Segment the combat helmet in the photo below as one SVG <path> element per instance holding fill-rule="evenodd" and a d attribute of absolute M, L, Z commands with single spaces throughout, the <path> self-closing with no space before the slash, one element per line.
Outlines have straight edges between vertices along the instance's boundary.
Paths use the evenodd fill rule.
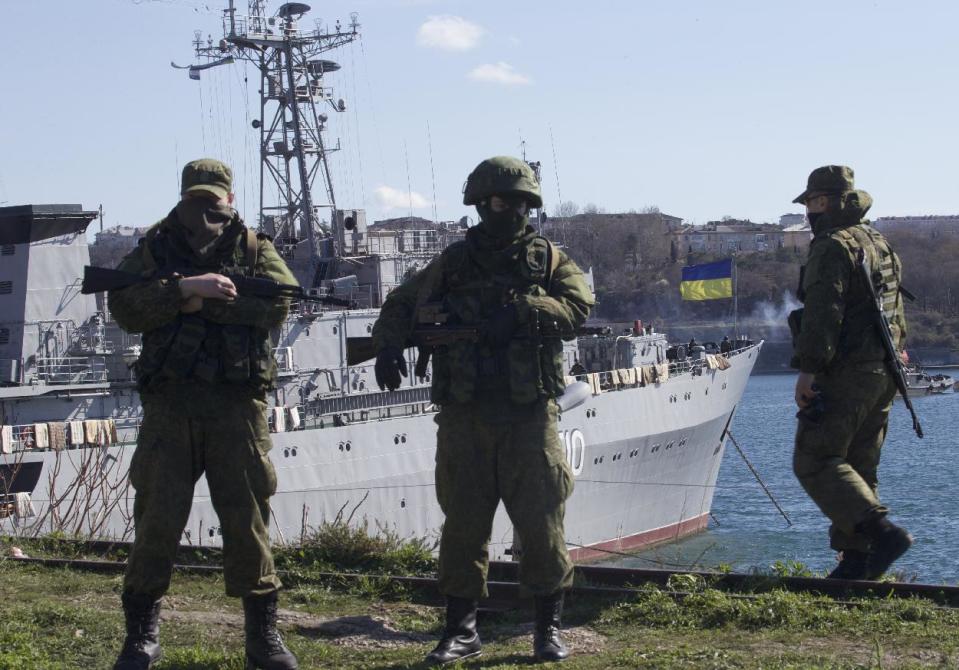
<path fill-rule="evenodd" d="M 531 208 L 542 208 L 542 199 L 540 186 L 532 169 L 527 163 L 517 158 L 506 156 L 497 156 L 482 161 L 470 174 L 464 186 L 464 205 L 477 205 L 494 194 L 521 193 L 525 195 Z"/>

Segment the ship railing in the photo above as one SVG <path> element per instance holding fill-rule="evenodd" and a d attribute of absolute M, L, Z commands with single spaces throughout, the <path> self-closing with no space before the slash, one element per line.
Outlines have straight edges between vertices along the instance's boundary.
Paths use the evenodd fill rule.
<path fill-rule="evenodd" d="M 35 433 L 33 424 L 26 424 L 22 425 L 4 426 L 5 433 L 0 444 L 0 454 L 6 454 L 32 450 L 35 446 Z"/>
<path fill-rule="evenodd" d="M 348 290 L 338 289 L 333 296 L 337 298 L 346 300 L 352 303 L 351 309 L 368 309 L 374 304 L 374 288 L 371 284 L 352 287 Z M 333 305 L 327 305 L 313 301 L 307 301 L 291 300 L 288 319 L 292 320 L 321 314 L 326 312 L 343 311 L 345 307 Z"/>
<path fill-rule="evenodd" d="M 275 407 L 268 410 L 268 422 L 271 432 L 288 432 L 296 430 L 342 426 L 354 423 L 421 414 L 432 411 L 429 386 L 423 386 L 396 390 L 392 392 L 372 392 L 315 399 L 289 407 Z"/>
<path fill-rule="evenodd" d="M 39 422 L 4 426 L 0 439 L 0 455 L 23 452 L 72 450 L 123 444 L 135 442 L 139 431 L 141 420 L 140 416 L 131 416 L 95 420 L 101 422 L 92 442 L 86 440 L 86 420 L 76 421 L 83 433 L 79 438 L 75 438 L 69 429 L 70 421 Z M 59 439 L 54 434 L 53 430 L 56 425 L 62 426 Z"/>
<path fill-rule="evenodd" d="M 91 356 L 89 357 L 41 357 L 36 359 L 36 379 L 49 384 L 74 384 L 103 382 L 107 381 L 107 369 L 105 357 L 99 356 Z"/>
<path fill-rule="evenodd" d="M 686 375 L 696 376 L 704 374 L 709 368 L 705 356 L 697 358 L 689 357 L 681 361 L 673 361 L 669 363 L 669 379 Z M 614 379 L 614 371 L 610 370 L 596 371 L 600 386 L 604 392 L 628 388 L 632 386 L 642 386 L 638 381 L 636 385 L 623 384 Z M 731 359 L 755 346 L 749 345 L 731 351 L 727 353 L 717 353 L 712 355 L 725 357 Z M 590 373 L 574 375 L 575 379 L 588 382 Z"/>

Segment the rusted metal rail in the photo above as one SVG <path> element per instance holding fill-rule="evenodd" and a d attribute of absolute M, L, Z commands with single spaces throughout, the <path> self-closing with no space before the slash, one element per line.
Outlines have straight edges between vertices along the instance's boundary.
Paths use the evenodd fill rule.
<path fill-rule="evenodd" d="M 671 577 L 678 575 L 693 575 L 701 579 L 704 585 L 733 593 L 736 597 L 751 598 L 775 589 L 814 594 L 843 599 L 854 598 L 900 598 L 917 597 L 950 607 L 959 607 L 959 586 L 910 583 L 864 581 L 700 571 L 619 568 L 602 566 L 579 565 L 575 569 L 575 581 L 571 594 L 619 597 L 633 596 L 644 584 L 668 585 Z M 433 577 L 337 572 L 314 573 L 317 580 L 346 582 L 362 579 L 381 580 L 417 591 L 429 602 L 440 602 L 436 581 Z M 490 564 L 489 579 L 490 606 L 497 609 L 523 600 L 518 581 L 518 564 L 511 562 L 494 562 Z M 17 563 L 107 573 L 123 572 L 126 564 L 121 561 L 47 558 L 10 558 Z M 177 564 L 176 569 L 183 572 L 214 574 L 223 571 L 220 565 Z M 680 591 L 671 591 L 681 597 L 690 594 Z"/>

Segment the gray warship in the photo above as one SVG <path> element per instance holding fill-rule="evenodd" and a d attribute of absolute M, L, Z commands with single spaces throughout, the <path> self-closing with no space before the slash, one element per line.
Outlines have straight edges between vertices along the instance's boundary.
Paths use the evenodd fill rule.
<path fill-rule="evenodd" d="M 282 544 L 298 543 L 318 524 L 339 519 L 388 529 L 407 539 L 435 537 L 444 519 L 434 495 L 435 407 L 429 401 L 430 376 L 406 379 L 392 394 L 377 389 L 371 361 L 350 364 L 347 339 L 368 337 L 385 294 L 465 232 L 460 224 L 368 226 L 365 211 L 337 204 L 330 176 L 326 138 L 328 116 L 346 109 L 323 79 L 340 64 L 318 57 L 360 37 L 355 14 L 346 26 L 300 28 L 307 4 L 286 3 L 270 16 L 263 1 L 251 0 L 244 16 L 229 2 L 221 41 L 194 39 L 199 64 L 190 66 L 190 77 L 243 58 L 257 67 L 261 76 L 261 116 L 251 125 L 259 135 L 262 176 L 259 229 L 272 237 L 302 285 L 313 292 L 350 300 L 351 309 L 295 300 L 287 320 L 273 335 L 279 378 L 268 409 L 279 488 L 271 502 L 273 540 Z M 112 320 L 105 296 L 80 293 L 83 268 L 104 249 L 88 245 L 86 231 L 99 213 L 77 205 L 32 205 L 0 208 L 0 533 L 16 536 L 56 536 L 131 540 L 133 496 L 126 477 L 142 414 L 130 366 L 139 353 L 139 339 L 120 330 Z M 671 346 L 665 335 L 638 324 L 623 333 L 600 328 L 564 344 L 566 378 L 579 397 L 560 414 L 560 436 L 576 481 L 566 512 L 567 543 L 575 560 L 587 560 L 685 536 L 706 528 L 729 427 L 762 344 L 742 340 L 728 353 Z M 200 479 L 182 542 L 193 546 L 218 546 L 222 540 L 205 479 Z M 509 560 L 515 540 L 508 516 L 499 508 L 490 545 L 491 558 Z M 406 353 L 412 371 L 415 349 Z"/>

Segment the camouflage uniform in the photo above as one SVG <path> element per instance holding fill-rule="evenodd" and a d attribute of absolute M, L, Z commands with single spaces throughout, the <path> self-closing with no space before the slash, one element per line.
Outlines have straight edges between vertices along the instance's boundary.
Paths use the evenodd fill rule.
<path fill-rule="evenodd" d="M 228 166 L 210 158 L 187 163 L 181 181 L 183 198 L 166 218 L 148 230 L 140 245 L 123 259 L 118 269 L 144 277 L 144 282 L 109 292 L 109 307 L 117 323 L 128 332 L 142 333 L 142 350 L 134 369 L 145 415 L 130 466 L 130 481 L 135 490 L 134 517 L 136 535 L 127 566 L 122 597 L 128 633 L 113 670 L 145 670 L 162 657 L 159 638 L 160 597 L 167 591 L 176 552 L 190 511 L 196 481 L 205 473 L 223 539 L 224 577 L 227 594 L 244 598 L 246 667 L 273 670 L 296 670 L 298 662 L 277 633 L 277 590 L 282 586 L 275 570 L 269 540 L 270 497 L 276 490 L 276 475 L 268 455 L 271 445 L 266 418 L 266 392 L 275 386 L 276 370 L 270 331 L 286 320 L 288 300 L 237 296 L 230 301 L 205 297 L 197 312 L 195 299 L 182 296 L 179 276 L 202 274 L 251 275 L 293 285 L 297 282 L 268 239 L 251 233 L 231 206 L 232 173 Z"/>
<path fill-rule="evenodd" d="M 154 279 L 109 293 L 110 310 L 119 325 L 130 333 L 143 333 L 143 349 L 135 368 L 145 415 L 130 469 L 130 482 L 136 490 L 134 509 L 136 537 L 127 567 L 123 591 L 160 597 L 168 588 L 175 553 L 191 507 L 195 482 L 204 472 L 223 533 L 225 590 L 233 596 L 265 594 L 280 587 L 269 545 L 269 499 L 276 489 L 276 477 L 269 459 L 270 439 L 266 421 L 266 391 L 272 387 L 276 376 L 269 332 L 286 318 L 288 301 L 239 296 L 232 301 L 205 299 L 201 311 L 187 315 L 179 311 L 184 302 L 176 279 Z M 200 254 L 187 245 L 190 233 L 182 226 L 182 204 L 147 232 L 145 239 L 120 264 L 119 269 L 146 277 L 179 268 L 196 272 L 249 273 L 290 285 L 297 282 L 269 240 L 249 232 L 236 212 L 229 208 L 223 213 L 230 218 L 219 237 Z"/>
<path fill-rule="evenodd" d="M 430 302 L 442 301 L 456 325 L 481 325 L 509 293 L 517 306 L 520 330 L 504 349 L 465 340 L 437 348 L 433 356 L 432 400 L 440 406 L 436 474 L 437 498 L 446 516 L 440 548 L 440 588 L 446 594 L 472 598 L 486 597 L 487 544 L 496 507 L 502 498 L 522 543 L 521 581 L 535 594 L 546 594 L 570 586 L 572 573 L 563 530 L 564 501 L 572 492 L 572 475 L 558 439 L 555 404 L 552 400 L 564 387 L 559 334 L 572 332 L 584 322 L 593 301 L 579 268 L 561 251 L 548 290 L 525 273 L 527 251 L 539 240 L 529 227 L 507 250 L 494 250 L 479 226 L 468 231 L 466 242 L 454 244 L 431 264 L 390 294 L 372 331 L 376 348 L 403 347 L 413 324 L 413 311 L 424 282 L 436 282 L 428 291 Z"/>
<path fill-rule="evenodd" d="M 883 517 L 888 512 L 877 496 L 879 456 L 887 428 L 888 416 L 897 389 L 884 363 L 886 355 L 874 317 L 869 290 L 857 266 L 859 251 L 863 251 L 876 280 L 893 335 L 900 350 L 907 331 L 899 288 L 902 264 L 883 236 L 862 219 L 873 201 L 866 192 L 853 190 L 853 170 L 840 166 L 827 166 L 811 173 L 808 190 L 794 201 L 803 203 L 810 193 L 822 193 L 836 199 L 836 204 L 813 223 L 814 240 L 811 244 L 800 291 L 804 306 L 794 359 L 801 371 L 814 374 L 822 402 L 800 412 L 795 442 L 794 471 L 803 487 L 831 522 L 831 546 L 838 551 L 868 552 L 872 541 L 862 527 L 869 519 Z"/>
<path fill-rule="evenodd" d="M 564 389 L 561 337 L 571 337 L 587 316 L 594 300 L 579 268 L 563 252 L 535 233 L 525 216 L 503 223 L 485 207 L 489 194 L 518 191 L 534 207 L 541 206 L 538 185 L 525 163 L 505 156 L 482 162 L 468 180 L 464 204 L 476 204 L 483 221 L 468 231 L 465 241 L 451 245 L 422 271 L 390 293 L 372 330 L 377 351 L 402 351 L 415 324 L 435 322 L 436 314 L 422 305 L 441 305 L 442 319 L 446 325 L 477 327 L 482 332 L 507 310 L 516 320 L 504 339 L 481 337 L 479 341 L 458 341 L 434 348 L 431 397 L 439 407 L 435 478 L 437 498 L 446 517 L 440 545 L 439 589 L 448 596 L 447 635 L 427 660 L 441 664 L 479 652 L 475 632 L 475 600 L 487 596 L 488 543 L 497 506 L 502 499 L 520 540 L 520 582 L 538 601 L 554 594 L 554 629 L 558 630 L 562 591 L 572 584 L 572 565 L 566 547 L 563 523 L 565 501 L 573 490 L 573 477 L 558 438 L 556 398 Z M 473 625 L 457 624 L 456 603 L 465 603 L 459 618 L 467 620 L 472 610 Z M 546 652 L 557 661 L 567 653 L 560 643 Z M 460 647 L 449 641 L 458 634 Z"/>
<path fill-rule="evenodd" d="M 247 374 L 248 382 L 227 383 L 218 372 L 208 381 L 199 381 L 194 373 L 203 348 L 226 326 L 256 331 L 248 339 L 269 342 L 269 330 L 286 319 L 287 301 L 241 296 L 231 302 L 207 299 L 196 315 L 183 316 L 179 310 L 184 301 L 175 280 L 157 279 L 109 293 L 109 307 L 118 324 L 127 331 L 144 333 L 144 348 L 137 369 L 145 416 L 130 470 L 131 483 L 136 490 L 134 513 L 136 536 L 124 583 L 125 591 L 160 596 L 167 590 L 176 550 L 191 507 L 194 484 L 204 471 L 221 525 L 225 559 L 224 572 L 227 594 L 238 597 L 275 591 L 281 584 L 274 570 L 268 535 L 269 497 L 275 492 L 275 474 L 268 456 L 271 445 L 265 415 L 265 392 L 275 371 L 269 367 L 260 379 Z M 154 355 L 149 334 L 169 328 L 174 340 L 167 361 L 185 335 L 190 325 L 206 333 L 192 365 L 183 375 L 144 359 Z M 297 283 L 269 240 L 258 239 L 254 274 L 288 284 Z M 246 230 L 237 215 L 234 222 L 242 229 L 229 253 L 198 269 L 226 270 L 242 257 Z M 151 244 L 143 243 L 123 260 L 118 269 L 137 274 L 149 273 L 145 252 Z M 152 241 L 151 254 L 161 271 L 165 264 L 161 231 Z M 270 357 L 252 364 L 274 366 L 269 345 L 261 351 Z M 169 216 L 152 230 L 163 231 L 172 228 Z"/>

